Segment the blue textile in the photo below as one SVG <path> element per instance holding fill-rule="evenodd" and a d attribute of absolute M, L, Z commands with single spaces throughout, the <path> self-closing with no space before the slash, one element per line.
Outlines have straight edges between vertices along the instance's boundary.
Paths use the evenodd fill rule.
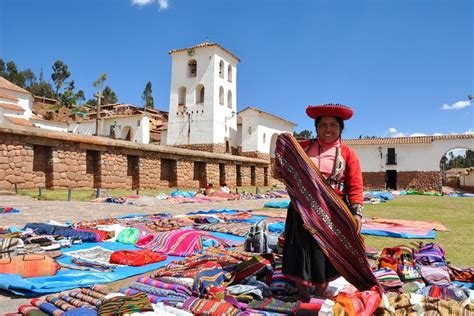
<path fill-rule="evenodd" d="M 189 215 L 206 214 L 235 214 L 238 212 L 235 210 L 231 210 L 223 209 L 217 210 L 211 209 L 209 210 L 201 210 L 193 212 L 189 212 L 185 215 Z"/>
<path fill-rule="evenodd" d="M 268 224 L 268 229 L 270 232 L 277 233 L 282 233 L 284 231 L 285 227 L 285 223 L 281 222 L 276 222 L 269 225 Z"/>
<path fill-rule="evenodd" d="M 371 196 L 375 198 L 379 199 L 382 201 L 393 200 L 393 194 L 390 192 L 374 191 L 370 191 L 372 192 L 364 192 L 364 196 Z"/>
<path fill-rule="evenodd" d="M 435 239 L 436 235 L 436 234 L 435 230 L 430 230 L 428 234 L 424 235 L 405 233 L 388 232 L 388 231 L 369 229 L 364 229 L 364 227 L 361 231 L 361 234 L 387 237 L 402 238 L 406 238 L 410 239 L 414 238 L 421 239 Z"/>
<path fill-rule="evenodd" d="M 159 268 L 174 260 L 182 259 L 182 257 L 168 256 L 167 260 L 151 264 L 138 267 L 124 266 L 118 266 L 114 272 L 99 272 L 83 271 L 62 269 L 54 276 L 30 278 L 23 278 L 19 275 L 11 274 L 0 274 L 0 288 L 22 296 L 37 296 L 66 290 L 81 287 L 89 287 L 95 284 L 101 284 L 115 281 L 136 275 L 145 273 Z M 68 249 L 62 250 L 65 252 L 91 248 L 91 247 L 98 246 L 114 251 L 121 250 L 138 250 L 132 245 L 127 245 L 114 242 L 102 242 L 100 243 L 91 243 L 75 245 Z M 67 256 L 63 256 L 56 261 L 71 264 L 71 257 Z"/>
<path fill-rule="evenodd" d="M 288 208 L 290 201 L 291 200 L 284 200 L 286 201 L 272 202 L 268 202 L 264 204 L 264 207 L 267 208 L 279 208 L 284 209 Z"/>
<path fill-rule="evenodd" d="M 56 235 L 60 235 L 65 237 L 80 238 L 84 242 L 93 242 L 97 241 L 95 233 L 91 232 L 76 230 L 66 227 L 53 225 L 42 223 L 29 223 L 25 225 L 24 230 L 28 229 L 28 228 L 34 231 L 39 234 Z"/>
<path fill-rule="evenodd" d="M 196 192 L 190 191 L 182 191 L 179 190 L 171 192 L 171 197 L 182 197 L 187 198 L 194 197 L 196 194 Z"/>

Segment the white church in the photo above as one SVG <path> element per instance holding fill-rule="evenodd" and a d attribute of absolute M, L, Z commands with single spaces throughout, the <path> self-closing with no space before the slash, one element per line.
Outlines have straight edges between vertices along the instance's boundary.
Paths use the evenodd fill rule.
<path fill-rule="evenodd" d="M 283 132 L 292 132 L 295 124 L 272 114 L 250 107 L 238 112 L 237 107 L 237 65 L 240 59 L 217 43 L 204 42 L 195 46 L 171 51 L 172 63 L 168 126 L 161 138 L 161 145 L 175 146 L 214 152 L 238 154 L 259 158 L 268 158 L 273 151 L 277 135 Z"/>

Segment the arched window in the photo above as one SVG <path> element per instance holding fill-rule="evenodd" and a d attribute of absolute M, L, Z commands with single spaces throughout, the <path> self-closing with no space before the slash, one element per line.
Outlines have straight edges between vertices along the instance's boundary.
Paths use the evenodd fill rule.
<path fill-rule="evenodd" d="M 230 89 L 227 94 L 227 104 L 228 108 L 232 109 L 232 93 Z"/>
<path fill-rule="evenodd" d="M 196 103 L 200 104 L 203 103 L 204 103 L 205 97 L 205 90 L 204 86 L 200 84 L 196 88 Z"/>
<path fill-rule="evenodd" d="M 219 103 L 220 105 L 224 105 L 224 89 L 221 85 L 219 89 Z"/>
<path fill-rule="evenodd" d="M 232 82 L 232 65 L 229 64 L 228 67 L 228 82 Z"/>
<path fill-rule="evenodd" d="M 183 85 L 183 87 L 180 87 L 178 91 L 178 105 L 181 106 L 185 106 L 186 104 L 186 89 Z"/>
<path fill-rule="evenodd" d="M 223 60 L 220 60 L 219 65 L 219 74 L 220 78 L 222 78 L 223 80 L 224 76 L 224 64 Z"/>
<path fill-rule="evenodd" d="M 195 59 L 191 59 L 188 63 L 188 77 L 196 77 L 197 73 L 197 63 Z"/>

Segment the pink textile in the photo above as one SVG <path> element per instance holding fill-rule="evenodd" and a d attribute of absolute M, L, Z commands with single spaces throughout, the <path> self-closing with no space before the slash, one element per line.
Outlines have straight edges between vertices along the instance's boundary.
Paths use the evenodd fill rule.
<path fill-rule="evenodd" d="M 336 158 L 336 151 L 337 147 L 340 147 L 340 140 L 338 139 L 333 142 L 328 144 L 317 141 L 313 143 L 307 152 L 308 155 L 313 162 L 319 169 L 320 171 L 326 178 L 330 176 L 333 170 L 335 158 Z"/>
<path fill-rule="evenodd" d="M 434 222 L 430 223 L 431 222 L 416 221 L 400 220 L 364 219 L 362 226 L 362 229 L 373 230 L 379 230 L 396 233 L 406 233 L 416 235 L 427 235 L 430 231 L 434 229 L 442 231 L 447 231 L 446 227 L 439 223 Z"/>

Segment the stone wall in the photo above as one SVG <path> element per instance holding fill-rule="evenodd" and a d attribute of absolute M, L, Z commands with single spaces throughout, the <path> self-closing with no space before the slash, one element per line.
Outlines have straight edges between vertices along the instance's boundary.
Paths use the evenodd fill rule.
<path fill-rule="evenodd" d="M 185 145 L 176 145 L 172 147 L 182 148 L 201 151 L 219 153 L 224 153 L 226 152 L 226 148 L 225 144 L 189 144 Z"/>
<path fill-rule="evenodd" d="M 436 191 L 441 192 L 442 188 L 442 179 L 441 172 L 432 171 L 432 172 L 413 171 L 411 172 L 397 172 L 397 189 L 413 189 L 419 191 Z"/>
<path fill-rule="evenodd" d="M 137 144 L 124 141 L 92 136 L 77 135 L 66 133 L 46 131 L 35 128 L 12 129 L 0 127 L 0 189 L 12 189 L 16 183 L 18 188 L 90 188 L 97 187 L 107 189 L 147 189 L 167 187 L 197 188 L 205 182 L 211 182 L 219 186 L 222 166 L 225 173 L 225 181 L 228 186 L 236 186 L 236 165 L 240 165 L 242 185 L 250 186 L 250 170 L 252 165 L 255 169 L 256 185 L 264 182 L 262 169 L 269 166 L 268 161 L 225 154 L 200 152 L 162 146 Z M 196 161 L 202 167 L 202 175 L 196 177 L 195 172 Z"/>
<path fill-rule="evenodd" d="M 363 183 L 365 191 L 366 190 L 385 190 L 386 186 L 385 179 L 385 172 L 364 172 L 362 173 L 363 179 Z"/>
<path fill-rule="evenodd" d="M 255 158 L 265 160 L 270 160 L 270 155 L 268 154 L 255 151 L 251 151 L 253 152 L 240 152 L 239 155 L 246 157 Z"/>

